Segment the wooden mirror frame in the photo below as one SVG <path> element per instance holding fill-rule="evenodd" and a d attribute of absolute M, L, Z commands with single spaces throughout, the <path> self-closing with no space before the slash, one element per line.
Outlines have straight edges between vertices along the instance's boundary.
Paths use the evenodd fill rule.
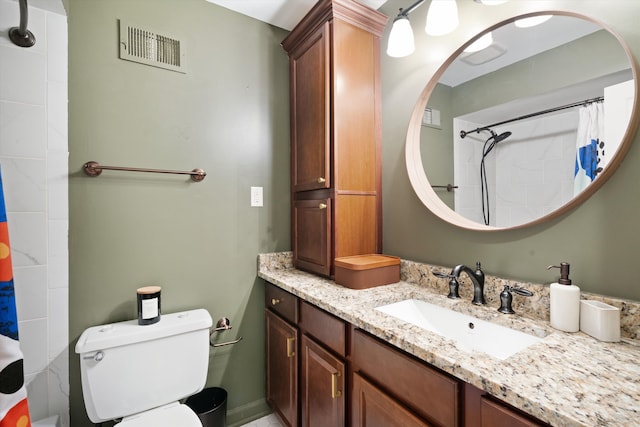
<path fill-rule="evenodd" d="M 425 206 L 438 217 L 449 223 L 465 229 L 480 231 L 496 231 L 517 229 L 540 224 L 558 217 L 580 205 L 598 190 L 616 170 L 628 152 L 633 142 L 640 121 L 639 98 L 638 66 L 626 42 L 615 32 L 609 27 L 601 22 L 581 14 L 558 10 L 527 13 L 500 22 L 486 29 L 468 41 L 453 53 L 434 74 L 420 95 L 415 105 L 409 122 L 405 148 L 405 157 L 407 170 L 410 182 L 416 194 Z M 422 161 L 420 136 L 423 113 L 430 97 L 441 77 L 452 62 L 471 44 L 486 33 L 516 20 L 529 17 L 548 14 L 575 17 L 595 23 L 614 36 L 627 55 L 632 72 L 634 83 L 634 101 L 630 119 L 628 125 L 618 149 L 607 166 L 601 173 L 585 190 L 557 209 L 533 221 L 510 227 L 502 227 L 488 226 L 471 220 L 456 212 L 444 203 L 433 189 L 426 175 Z"/>

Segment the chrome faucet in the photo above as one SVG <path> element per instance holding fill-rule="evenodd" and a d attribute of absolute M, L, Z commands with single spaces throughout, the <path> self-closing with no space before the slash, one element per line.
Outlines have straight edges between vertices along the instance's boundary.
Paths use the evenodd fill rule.
<path fill-rule="evenodd" d="M 449 274 L 435 272 L 432 274 L 442 278 L 449 278 L 449 293 L 446 297 L 453 299 L 459 299 L 459 284 L 458 279 L 461 272 L 466 272 L 472 282 L 474 290 L 473 291 L 473 298 L 472 303 L 476 305 L 482 305 L 486 304 L 484 296 L 484 285 L 485 277 L 484 273 L 481 269 L 481 263 L 477 262 L 475 271 L 468 267 L 462 264 L 458 265 L 452 269 L 451 273 Z"/>

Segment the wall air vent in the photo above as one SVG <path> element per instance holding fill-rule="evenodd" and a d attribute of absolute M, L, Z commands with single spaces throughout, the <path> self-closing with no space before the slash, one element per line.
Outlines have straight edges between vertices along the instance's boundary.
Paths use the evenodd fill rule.
<path fill-rule="evenodd" d="M 179 72 L 186 73 L 185 54 L 185 43 L 177 38 L 133 26 L 119 19 L 120 41 L 120 59 L 131 61 Z"/>

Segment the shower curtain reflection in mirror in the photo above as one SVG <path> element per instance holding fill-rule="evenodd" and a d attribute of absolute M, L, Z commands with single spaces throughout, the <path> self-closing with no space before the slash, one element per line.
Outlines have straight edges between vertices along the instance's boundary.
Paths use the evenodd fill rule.
<path fill-rule="evenodd" d="M 603 160 L 605 151 L 604 128 L 604 105 L 600 102 L 596 102 L 579 107 L 579 118 L 576 145 L 576 156 L 574 172 L 574 195 L 578 194 L 594 181 L 598 175 L 603 169 Z"/>

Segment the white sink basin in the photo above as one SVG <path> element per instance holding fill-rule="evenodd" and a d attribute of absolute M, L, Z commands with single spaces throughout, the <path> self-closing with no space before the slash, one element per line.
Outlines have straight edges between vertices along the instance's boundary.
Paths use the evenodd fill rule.
<path fill-rule="evenodd" d="M 464 314 L 416 299 L 410 299 L 379 307 L 375 309 L 404 321 L 418 326 L 447 338 L 454 340 L 464 349 L 472 353 L 482 352 L 499 359 L 504 360 L 516 353 L 536 343 L 541 342 L 541 338 L 506 327 L 498 325 Z"/>

